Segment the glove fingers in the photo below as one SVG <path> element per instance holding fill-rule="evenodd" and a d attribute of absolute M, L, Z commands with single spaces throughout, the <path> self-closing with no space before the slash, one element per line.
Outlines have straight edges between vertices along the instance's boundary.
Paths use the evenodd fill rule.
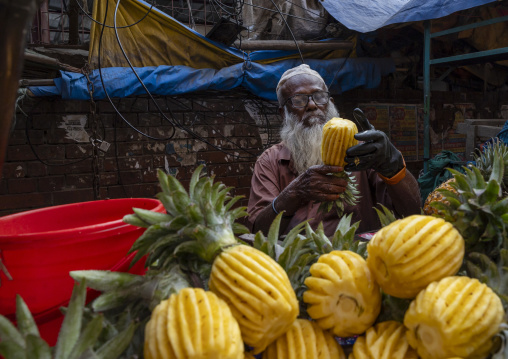
<path fill-rule="evenodd" d="M 346 156 L 345 161 L 349 163 L 343 168 L 347 171 L 357 171 L 369 169 L 374 167 L 376 161 L 375 161 L 377 157 L 376 153 L 365 154 L 367 155 L 353 156 Z"/>
<path fill-rule="evenodd" d="M 383 140 L 386 135 L 382 131 L 374 130 L 370 130 L 366 131 L 357 133 L 354 137 L 359 141 L 363 141 L 366 142 Z"/>
<path fill-rule="evenodd" d="M 374 126 L 372 126 L 363 112 L 360 108 L 355 108 L 353 112 L 353 115 L 358 124 L 360 128 L 359 129 L 360 132 L 374 129 Z"/>
<path fill-rule="evenodd" d="M 364 143 L 356 145 L 351 147 L 346 150 L 346 155 L 349 157 L 362 156 L 373 153 L 379 150 L 380 146 L 378 143 L 374 142 L 367 142 L 369 143 Z"/>

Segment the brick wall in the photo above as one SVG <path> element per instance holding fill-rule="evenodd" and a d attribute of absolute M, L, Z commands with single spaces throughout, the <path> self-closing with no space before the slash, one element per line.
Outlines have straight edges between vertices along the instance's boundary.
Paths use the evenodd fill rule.
<path fill-rule="evenodd" d="M 18 111 L 7 149 L 6 160 L 2 169 L 3 176 L 0 182 L 0 216 L 36 208 L 108 198 L 145 197 L 153 198 L 160 190 L 156 175 L 158 167 L 174 175 L 186 185 L 197 165 L 205 164 L 207 173 L 215 175 L 217 180 L 235 188 L 232 194 L 248 196 L 252 172 L 256 157 L 266 147 L 278 140 L 279 119 L 272 103 L 244 94 L 237 93 L 228 95 L 204 94 L 179 98 L 157 98 L 155 103 L 147 98 L 131 98 L 113 101 L 124 120 L 108 101 L 97 101 L 97 134 L 112 145 L 107 152 L 99 152 L 99 156 L 94 158 L 91 143 L 87 137 L 93 133 L 89 102 L 42 98 L 24 100 L 22 106 L 23 113 Z M 175 128 L 160 114 L 158 107 L 162 110 L 165 116 L 178 124 Z M 94 191 L 94 181 L 98 178 L 98 197 Z M 246 205 L 248 199 L 243 199 L 239 204 Z M 157 139 L 148 138 L 139 132 L 147 134 Z"/>
<path fill-rule="evenodd" d="M 157 98 L 157 104 L 166 116 L 170 117 L 170 111 L 178 124 L 199 136 L 206 142 L 196 139 L 194 135 L 178 127 L 170 140 L 156 140 L 148 138 L 132 129 L 116 112 L 108 101 L 97 102 L 98 133 L 112 145 L 106 153 L 100 152 L 97 163 L 98 177 L 94 175 L 91 143 L 82 137 L 92 133 L 90 125 L 90 104 L 86 101 L 67 101 L 47 98 L 25 99 L 21 106 L 24 113 L 17 111 L 16 122 L 10 137 L 0 185 L 0 216 L 41 207 L 94 200 L 94 177 L 98 178 L 100 198 L 153 197 L 159 190 L 156 174 L 158 167 L 173 174 L 186 185 L 193 170 L 200 164 L 205 164 L 208 172 L 227 185 L 235 187 L 233 194 L 247 196 L 240 205 L 246 205 L 255 158 L 265 147 L 277 142 L 280 122 L 275 105 L 239 91 L 231 93 L 208 93 L 189 96 Z M 121 114 L 133 127 L 153 137 L 162 138 L 172 135 L 172 126 L 160 116 L 157 106 L 146 97 L 113 100 Z M 334 99 L 342 117 L 350 117 L 354 108 L 360 103 L 376 102 L 389 103 L 422 104 L 422 91 L 380 89 L 376 90 L 359 90 L 350 91 Z M 439 120 L 443 104 L 471 102 L 475 104 L 478 118 L 496 118 L 496 109 L 508 102 L 508 96 L 498 94 L 490 99 L 476 93 L 447 92 L 433 95 L 432 102 Z M 424 162 L 408 163 L 408 168 L 417 176 Z M 217 145 L 231 155 L 218 150 Z"/>

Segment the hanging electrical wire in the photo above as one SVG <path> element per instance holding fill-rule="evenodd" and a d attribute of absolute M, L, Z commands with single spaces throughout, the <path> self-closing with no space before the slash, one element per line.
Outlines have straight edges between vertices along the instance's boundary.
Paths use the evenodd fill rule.
<path fill-rule="evenodd" d="M 135 22 L 131 24 L 118 27 L 119 29 L 128 28 L 136 25 L 146 18 L 149 15 L 153 8 L 155 4 L 155 0 L 153 0 L 153 1 L 150 7 L 146 13 L 140 19 Z M 102 26 L 104 26 L 108 28 L 113 28 L 113 26 L 103 24 L 95 19 L 83 8 L 79 2 L 79 0 L 75 0 L 78 6 L 83 13 L 92 21 Z M 95 0 L 98 1 L 100 0 Z"/>

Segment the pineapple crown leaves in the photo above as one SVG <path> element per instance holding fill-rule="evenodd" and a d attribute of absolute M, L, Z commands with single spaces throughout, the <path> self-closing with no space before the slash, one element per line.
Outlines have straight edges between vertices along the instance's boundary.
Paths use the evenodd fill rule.
<path fill-rule="evenodd" d="M 448 169 L 454 176 L 455 181 L 449 183 L 457 192 L 444 189 L 437 189 L 445 198 L 446 202 L 433 202 L 429 205 L 436 208 L 444 219 L 452 223 L 459 231 L 466 241 L 466 250 L 476 250 L 484 252 L 490 252 L 494 255 L 508 235 L 508 199 L 502 199 L 500 181 L 504 172 L 504 163 L 498 158 L 494 163 L 490 178 L 486 181 L 477 167 L 464 168 L 464 174 L 453 169 Z M 478 247 L 479 242 L 481 246 L 486 246 L 483 250 Z M 480 242 L 491 242 L 483 245 Z"/>
<path fill-rule="evenodd" d="M 378 207 L 373 207 L 377 214 L 380 221 L 382 227 L 384 227 L 388 225 L 397 220 L 397 219 L 392 211 L 382 204 L 378 202 L 378 206 L 382 208 L 380 209 L 376 208 Z"/>
<path fill-rule="evenodd" d="M 354 237 L 360 223 L 359 221 L 351 224 L 352 217 L 352 213 L 342 216 L 331 239 L 326 236 L 322 223 L 321 222 L 316 230 L 314 232 L 308 224 L 306 227 L 306 234 L 308 238 L 312 238 L 315 244 L 318 254 L 323 254 L 328 253 L 334 250 L 346 250 L 354 252 L 365 258 L 366 256 L 366 243 L 358 240 L 357 241 Z"/>
<path fill-rule="evenodd" d="M 484 176 L 485 179 L 487 180 L 490 175 L 493 171 L 497 160 L 499 158 L 502 160 L 503 164 L 508 164 L 508 145 L 506 144 L 498 138 L 496 138 L 489 144 L 483 147 L 483 151 L 476 149 L 473 155 L 474 160 L 476 166 Z M 506 171 L 499 181 L 499 182 L 505 191 L 508 186 L 508 171 Z"/>
<path fill-rule="evenodd" d="M 91 270 L 71 271 L 69 275 L 77 281 L 85 281 L 90 288 L 103 293 L 92 302 L 92 309 L 96 312 L 102 312 L 117 308 L 124 308 L 129 303 L 139 299 L 147 306 L 150 311 L 163 300 L 167 299 L 170 295 L 179 291 L 179 290 L 190 286 L 187 276 L 181 270 L 178 264 L 174 263 L 163 271 L 150 270 L 143 276 L 120 272 L 114 272 L 102 270 Z"/>
<path fill-rule="evenodd" d="M 505 311 L 508 309 L 508 249 L 502 248 L 500 252 L 499 260 L 496 262 L 483 253 L 475 252 L 469 253 L 465 262 L 466 272 L 470 277 L 475 278 L 489 286 L 500 298 L 502 300 Z"/>
<path fill-rule="evenodd" d="M 82 328 L 86 290 L 86 282 L 75 285 L 60 331 L 55 348 L 50 348 L 48 344 L 39 336 L 39 332 L 34 319 L 23 299 L 18 295 L 16 301 L 16 312 L 17 328 L 6 318 L 0 315 L 0 355 L 9 358 L 55 359 L 77 359 L 84 358 L 111 359 L 118 358 L 128 345 L 132 338 L 136 325 L 132 324 L 117 336 L 98 348 L 93 348 L 102 330 L 103 315 L 96 315 Z"/>
<path fill-rule="evenodd" d="M 194 172 L 189 183 L 189 193 L 174 176 L 165 174 L 162 170 L 158 170 L 159 181 L 162 192 L 158 193 L 157 197 L 163 204 L 167 213 L 163 214 L 141 209 L 134 209 L 134 214 L 123 217 L 125 222 L 148 229 L 135 241 L 129 253 L 137 251 L 131 266 L 147 254 L 147 265 L 159 268 L 169 265 L 175 260 L 175 254 L 196 253 L 203 261 L 212 262 L 221 248 L 238 243 L 234 235 L 242 234 L 250 231 L 244 226 L 234 221 L 247 215 L 245 207 L 232 208 L 242 196 L 230 197 L 229 193 L 231 189 L 220 182 L 214 182 L 214 177 L 200 176 L 204 166 L 200 165 Z"/>
<path fill-rule="evenodd" d="M 274 220 L 271 225 L 267 236 L 265 237 L 261 231 L 256 233 L 253 245 L 255 248 L 265 253 L 277 261 L 285 271 L 296 294 L 300 298 L 303 291 L 303 285 L 304 279 L 308 276 L 310 265 L 316 261 L 318 255 L 312 239 L 304 237 L 301 233 L 306 225 L 308 227 L 308 221 L 302 222 L 296 226 L 285 236 L 284 240 L 279 241 L 279 234 L 280 224 L 283 213 L 280 213 Z"/>

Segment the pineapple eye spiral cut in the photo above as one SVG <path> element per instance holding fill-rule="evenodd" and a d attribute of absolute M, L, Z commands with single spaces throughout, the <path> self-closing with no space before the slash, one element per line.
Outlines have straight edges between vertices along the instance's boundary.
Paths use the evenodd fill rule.
<path fill-rule="evenodd" d="M 440 218 L 421 215 L 414 215 L 396 221 L 384 227 L 376 233 L 367 246 L 368 255 L 367 264 L 374 276 L 376 281 L 384 292 L 398 298 L 413 298 L 431 282 L 456 274 L 462 265 L 465 247 L 464 240 L 458 231 L 454 228 L 452 224 Z"/>
<path fill-rule="evenodd" d="M 323 136 L 321 146 L 321 156 L 324 164 L 328 165 L 344 167 L 345 165 L 346 150 L 351 147 L 359 143 L 354 137 L 358 132 L 356 124 L 349 120 L 341 118 L 332 118 L 323 126 Z M 349 176 L 348 172 L 341 172 L 335 175 L 347 180 L 347 185 L 346 190 L 336 202 L 324 202 L 320 205 L 319 212 L 329 212 L 335 203 L 337 212 L 340 217 L 343 214 L 345 205 L 348 204 L 352 206 L 356 204 L 359 198 L 359 193 L 354 182 L 354 178 Z"/>
<path fill-rule="evenodd" d="M 169 299 L 161 302 L 154 310 L 145 328 L 145 342 L 144 355 L 146 359 L 242 359 L 244 355 L 244 348 L 239 327 L 227 304 L 213 293 L 199 288 L 185 288 L 176 294 L 171 295 Z"/>
<path fill-rule="evenodd" d="M 493 345 L 492 337 L 498 332 L 505 314 L 500 298 L 485 284 L 481 283 L 476 279 L 465 277 L 447 277 L 439 281 L 431 283 L 427 288 L 420 292 L 412 302 L 404 317 L 404 324 L 408 329 L 407 338 L 410 345 L 415 348 L 422 359 L 443 359 L 452 357 L 473 358 L 486 358 Z"/>
<path fill-rule="evenodd" d="M 381 295 L 379 287 L 376 283 L 364 259 L 359 255 L 350 251 L 333 251 L 319 257 L 318 262 L 313 264 L 310 269 L 311 276 L 305 279 L 305 285 L 309 288 L 303 295 L 303 301 L 308 305 L 307 312 L 323 330 L 330 330 L 335 336 L 346 337 L 361 334 L 373 324 L 381 310 Z"/>

